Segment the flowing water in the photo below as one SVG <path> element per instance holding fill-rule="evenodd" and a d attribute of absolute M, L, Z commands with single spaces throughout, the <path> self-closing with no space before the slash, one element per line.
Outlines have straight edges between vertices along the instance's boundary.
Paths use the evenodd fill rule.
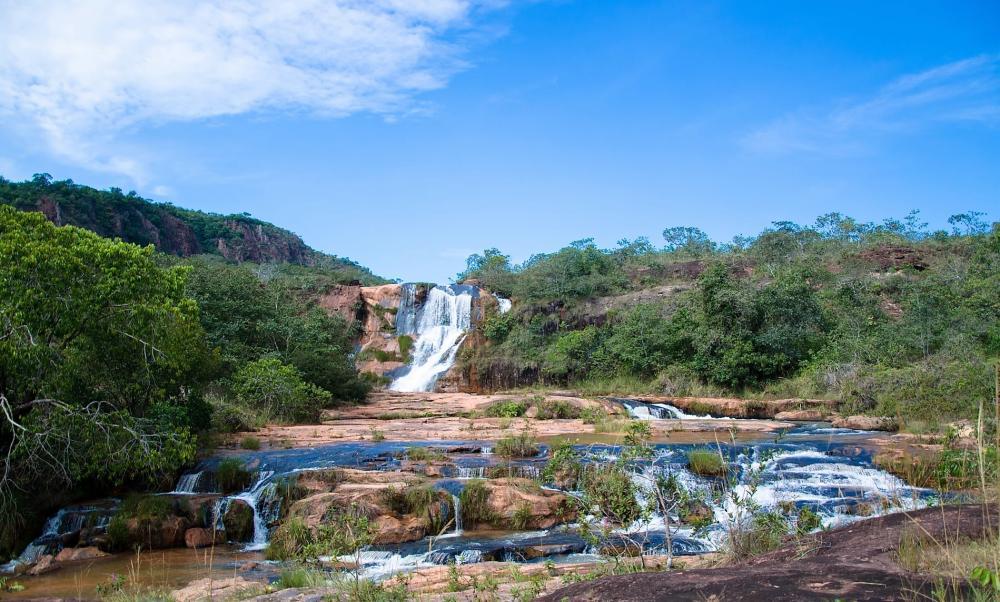
<path fill-rule="evenodd" d="M 711 415 L 700 416 L 688 414 L 676 407 L 665 403 L 648 403 L 636 400 L 625 398 L 608 398 L 622 405 L 629 415 L 633 418 L 644 420 L 677 419 L 685 420 L 686 419 L 713 419 Z"/>
<path fill-rule="evenodd" d="M 390 390 L 412 392 L 431 391 L 439 377 L 452 367 L 458 350 L 472 324 L 472 301 L 480 293 L 477 287 L 459 285 L 435 286 L 428 291 L 426 300 L 418 307 L 415 285 L 407 284 L 402 287 L 401 300 L 396 319 L 397 334 L 415 336 L 416 340 L 412 352 L 412 360 L 404 373 L 396 378 L 390 385 Z"/>
<path fill-rule="evenodd" d="M 463 523 L 460 493 L 470 479 L 512 475 L 537 479 L 547 459 L 538 457 L 507 462 L 483 451 L 489 449 L 483 443 L 466 441 L 413 442 L 344 442 L 310 448 L 245 452 L 242 457 L 255 471 L 254 481 L 245 491 L 218 498 L 214 519 L 219 522 L 228 505 L 239 499 L 253 510 L 254 537 L 238 545 L 246 554 L 267 546 L 271 528 L 281 514 L 281 497 L 274 494 L 278 483 L 306 471 L 342 467 L 375 471 L 399 469 L 407 447 L 422 445 L 463 451 L 447 454 L 451 464 L 433 486 L 451 495 L 453 526 L 430 545 L 427 539 L 404 544 L 372 546 L 361 554 L 361 573 L 376 579 L 415 568 L 450 563 L 470 563 L 492 560 L 575 562 L 595 556 L 573 524 L 537 531 L 470 532 Z M 867 516 L 922 507 L 932 499 L 931 491 L 911 487 L 872 465 L 868 434 L 831 429 L 825 424 L 805 424 L 772 440 L 709 445 L 728 462 L 735 492 L 753 500 L 761 509 L 780 511 L 793 518 L 803 506 L 819 514 L 824 527 L 835 527 Z M 644 490 L 659 477 L 672 476 L 709 506 L 713 520 L 705 527 L 676 526 L 678 517 L 672 516 L 671 547 L 678 556 L 717 550 L 725 540 L 727 525 L 740 520 L 744 511 L 721 493 L 721 480 L 693 474 L 687 467 L 687 454 L 694 448 L 706 448 L 708 444 L 655 444 L 652 458 L 631 463 L 641 502 Z M 88 515 L 110 516 L 117 505 L 110 503 L 66 507 L 49 520 L 42 535 L 22 553 L 22 562 L 59 549 L 62 538 L 88 521 L 95 526 L 101 522 Z M 650 551 L 662 551 L 667 541 L 663 517 L 654 515 L 647 521 L 621 527 L 610 536 L 643 540 Z M 204 494 L 214 486 L 214 473 L 220 458 L 209 458 L 189 473 L 181 476 L 171 495 Z M 596 470 L 619 457 L 622 448 L 613 444 L 575 445 L 582 462 Z M 674 420 L 678 415 L 664 408 L 664 414 Z"/>

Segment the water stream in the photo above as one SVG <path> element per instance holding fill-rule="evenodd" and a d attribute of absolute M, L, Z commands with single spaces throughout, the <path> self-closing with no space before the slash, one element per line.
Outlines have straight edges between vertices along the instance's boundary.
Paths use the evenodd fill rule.
<path fill-rule="evenodd" d="M 353 442 L 298 449 L 245 452 L 242 457 L 257 473 L 247 490 L 219 498 L 213 518 L 218 526 L 228 505 L 239 499 L 253 510 L 254 535 L 240 545 L 245 551 L 266 548 L 271 528 L 281 514 L 281 498 L 275 494 L 276 483 L 305 471 L 341 467 L 378 471 L 399 469 L 406 447 L 421 445 L 464 450 L 447 456 L 452 464 L 434 486 L 451 494 L 454 526 L 429 547 L 427 539 L 404 544 L 373 546 L 363 554 L 362 572 L 373 579 L 428 565 L 511 559 L 521 562 L 576 561 L 592 553 L 572 524 L 541 531 L 469 532 L 463 524 L 460 492 L 470 479 L 512 475 L 538 479 L 546 458 L 529 458 L 508 463 L 493 455 L 480 453 L 485 448 L 480 442 L 444 441 L 436 442 Z M 761 509 L 788 513 L 806 506 L 820 516 L 824 527 L 835 527 L 867 516 L 922 507 L 933 497 L 931 491 L 914 488 L 872 465 L 865 432 L 828 432 L 828 425 L 804 425 L 772 441 L 715 445 L 710 447 L 725 458 L 735 482 L 735 492 L 752 498 Z M 633 480 L 641 487 L 661 476 L 673 475 L 690 493 L 703 499 L 711 509 L 712 523 L 699 529 L 683 525 L 671 533 L 673 552 L 680 555 L 716 550 L 725 539 L 726 525 L 741 514 L 727 496 L 718 496 L 720 480 L 693 474 L 687 467 L 687 453 L 706 444 L 655 444 L 653 458 L 633 463 Z M 117 506 L 110 504 L 66 507 L 49 520 L 42 535 L 23 552 L 20 561 L 28 564 L 43 553 L 55 553 L 68 532 L 86 523 L 89 512 L 109 516 Z M 170 495 L 205 494 L 213 485 L 218 458 L 209 458 L 190 473 L 182 475 Z M 662 549 L 666 539 L 662 517 L 656 516 L 618 529 L 619 534 L 641 535 L 650 550 Z M 583 463 L 598 466 L 616 460 L 622 449 L 613 444 L 576 445 Z"/>

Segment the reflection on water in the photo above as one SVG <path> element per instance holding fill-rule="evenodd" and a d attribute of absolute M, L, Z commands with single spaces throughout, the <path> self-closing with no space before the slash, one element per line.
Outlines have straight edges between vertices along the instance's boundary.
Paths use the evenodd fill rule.
<path fill-rule="evenodd" d="M 17 578 L 27 589 L 17 594 L 4 594 L 4 599 L 44 597 L 95 599 L 97 585 L 107 583 L 116 575 L 122 575 L 141 588 L 174 590 L 194 580 L 210 577 L 214 579 L 230 578 L 238 574 L 250 579 L 257 578 L 266 579 L 278 569 L 272 565 L 261 563 L 263 557 L 260 552 L 244 552 L 234 546 L 218 546 L 199 550 L 175 549 L 148 551 L 135 554 L 124 554 L 68 564 L 60 569 L 40 576 Z"/>

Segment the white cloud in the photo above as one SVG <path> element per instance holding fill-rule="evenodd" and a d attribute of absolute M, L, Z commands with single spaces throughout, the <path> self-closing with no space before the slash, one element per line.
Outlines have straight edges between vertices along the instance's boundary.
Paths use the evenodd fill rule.
<path fill-rule="evenodd" d="M 40 136 L 51 152 L 61 158 L 94 169 L 125 174 L 140 182 L 149 176 L 140 152 L 108 152 L 120 132 L 134 126 L 276 110 L 295 110 L 333 117 L 370 111 L 389 116 L 414 110 L 414 94 L 442 87 L 462 64 L 450 34 L 469 28 L 480 9 L 497 5 L 499 0 L 310 0 L 290 2 L 263 0 L 101 0 L 24 2 L 0 0 L 0 118 L 26 136 Z"/>
<path fill-rule="evenodd" d="M 1000 124 L 1000 55 L 983 55 L 931 68 L 925 71 L 900 77 L 890 82 L 868 98 L 841 101 L 836 107 L 820 111 L 799 111 L 782 117 L 750 133 L 741 142 L 750 149 L 763 152 L 812 152 L 837 154 L 862 149 L 872 135 L 914 130 L 935 123 L 973 122 L 992 126 Z"/>

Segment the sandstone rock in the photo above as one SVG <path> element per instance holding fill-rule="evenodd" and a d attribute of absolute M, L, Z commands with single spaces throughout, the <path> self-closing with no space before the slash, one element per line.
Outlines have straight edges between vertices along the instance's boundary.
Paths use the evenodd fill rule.
<path fill-rule="evenodd" d="M 110 555 L 94 546 L 78 548 L 65 548 L 58 553 L 55 557 L 55 561 L 60 563 L 104 557 Z"/>
<path fill-rule="evenodd" d="M 27 571 L 27 575 L 35 576 L 50 572 L 59 568 L 56 564 L 54 555 L 47 554 L 40 557 Z"/>
<path fill-rule="evenodd" d="M 263 589 L 264 583 L 248 580 L 242 577 L 234 577 L 226 579 L 215 579 L 205 578 L 191 582 L 183 588 L 173 591 L 170 597 L 177 602 L 199 602 L 207 599 L 224 600 L 256 587 Z"/>
<path fill-rule="evenodd" d="M 570 543 L 566 544 L 542 544 L 525 547 L 521 550 L 521 554 L 528 560 L 545 557 L 575 553 L 582 553 L 586 548 L 586 544 L 582 543 Z"/>
<path fill-rule="evenodd" d="M 243 542 L 250 541 L 254 535 L 254 523 L 253 510 L 245 501 L 238 499 L 232 499 L 229 503 L 223 518 L 226 536 L 230 541 Z"/>
<path fill-rule="evenodd" d="M 211 546 L 216 543 L 220 543 L 224 538 L 222 533 L 213 529 L 194 527 L 186 530 L 184 535 L 185 547 L 194 549 Z"/>
<path fill-rule="evenodd" d="M 503 526 L 513 529 L 515 516 L 528 521 L 522 528 L 531 529 L 545 529 L 575 519 L 576 512 L 566 495 L 560 492 L 543 489 L 529 479 L 507 478 L 486 481 L 485 486 L 488 492 L 488 505 L 494 515 L 498 518 L 498 522 L 492 526 Z"/>
<path fill-rule="evenodd" d="M 416 541 L 426 536 L 428 532 L 427 524 L 423 517 L 411 516 L 396 517 L 391 515 L 381 515 L 376 518 L 374 522 L 377 533 L 374 540 L 374 544 L 395 544 Z"/>
<path fill-rule="evenodd" d="M 185 517 L 177 516 L 170 516 L 160 519 L 142 519 L 131 518 L 126 521 L 130 541 L 139 544 L 148 549 L 158 549 L 184 546 L 184 534 L 191 524 L 190 520 Z"/>
<path fill-rule="evenodd" d="M 832 422 L 832 426 L 838 428 L 844 428 L 856 430 L 881 431 L 887 431 L 891 432 L 899 429 L 895 419 L 891 417 L 884 417 L 857 415 L 843 417 L 837 417 Z"/>
<path fill-rule="evenodd" d="M 774 417 L 777 420 L 800 421 L 822 421 L 827 419 L 829 414 L 821 410 L 815 409 L 810 410 L 789 410 L 776 413 Z"/>

